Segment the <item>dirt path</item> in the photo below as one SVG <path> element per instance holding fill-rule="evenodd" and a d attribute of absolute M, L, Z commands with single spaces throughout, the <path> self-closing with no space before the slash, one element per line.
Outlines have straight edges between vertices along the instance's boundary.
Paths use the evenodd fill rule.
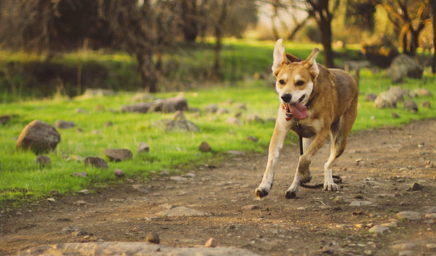
<path fill-rule="evenodd" d="M 436 169 L 430 166 L 436 162 L 436 119 L 411 123 L 405 127 L 365 131 L 352 134 L 346 151 L 335 164 L 334 173 L 342 176 L 344 183 L 340 191 L 335 193 L 301 188 L 297 199 L 286 200 L 284 194 L 292 180 L 298 157 L 298 145 L 292 145 L 285 147 L 279 161 L 274 186 L 269 196 L 260 201 L 255 198 L 254 191 L 260 182 L 267 159 L 266 154 L 233 157 L 215 167 L 203 166 L 187 172 L 192 174 L 181 181 L 175 181 L 168 176 L 158 175 L 149 183 L 128 183 L 106 189 L 96 194 L 57 198 L 55 202 L 39 202 L 17 210 L 3 211 L 0 216 L 0 255 L 9 255 L 38 245 L 71 242 L 103 241 L 144 241 L 147 234 L 151 231 L 158 233 L 162 244 L 178 247 L 202 246 L 208 238 L 214 237 L 219 246 L 245 248 L 262 255 L 317 255 L 329 250 L 336 255 L 399 255 L 435 255 L 436 251 L 429 244 L 436 246 L 435 220 L 425 218 L 436 204 Z M 172 207 L 168 205 L 186 207 L 208 213 L 210 216 L 190 217 L 163 217 L 155 214 Z M 311 166 L 313 177 L 312 183 L 320 183 L 322 179 L 322 168 L 330 150 L 327 145 L 320 150 Z M 399 220 L 395 214 L 402 211 L 416 211 L 423 218 L 419 221 Z M 370 226 L 385 224 L 391 228 L 383 234 L 369 233 Z M 414 181 L 424 186 L 422 191 L 406 191 Z M 370 201 L 375 206 L 349 206 L 354 201 Z M 257 205 L 258 209 L 242 210 L 246 205 Z"/>

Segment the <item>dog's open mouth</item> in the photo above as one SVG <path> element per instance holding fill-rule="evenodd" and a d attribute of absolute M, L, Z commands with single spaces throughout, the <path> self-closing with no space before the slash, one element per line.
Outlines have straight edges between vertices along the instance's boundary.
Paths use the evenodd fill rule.
<path fill-rule="evenodd" d="M 292 104 L 290 104 L 284 103 L 284 108 L 286 111 L 286 116 L 292 118 L 292 116 L 294 116 L 298 119 L 303 119 L 307 117 L 307 108 L 302 103 L 305 97 L 305 95 L 304 94 L 296 103 Z"/>

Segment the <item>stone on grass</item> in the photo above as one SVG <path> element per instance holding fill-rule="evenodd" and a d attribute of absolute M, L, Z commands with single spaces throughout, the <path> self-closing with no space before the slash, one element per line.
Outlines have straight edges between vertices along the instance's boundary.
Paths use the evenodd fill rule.
<path fill-rule="evenodd" d="M 52 190 L 52 192 L 51 190 L 49 194 L 53 196 L 59 196 L 60 194 L 58 190 Z"/>
<path fill-rule="evenodd" d="M 153 106 L 153 103 L 136 103 L 138 104 L 126 105 L 121 107 L 121 111 L 124 112 L 142 113 L 147 113 L 149 109 Z"/>
<path fill-rule="evenodd" d="M 369 229 L 368 232 L 371 233 L 382 234 L 388 231 L 389 229 L 388 227 L 380 226 L 382 225 L 378 225 L 376 226 L 375 226 Z"/>
<path fill-rule="evenodd" d="M 420 213 L 419 212 L 409 211 L 403 211 L 396 214 L 397 218 L 401 220 L 404 219 L 415 221 L 420 221 L 421 219 Z"/>
<path fill-rule="evenodd" d="M 218 109 L 219 108 L 217 104 L 210 104 L 206 106 L 205 107 L 205 112 L 208 113 L 216 113 Z"/>
<path fill-rule="evenodd" d="M 104 152 L 105 156 L 109 158 L 110 161 L 113 161 L 118 162 L 128 160 L 132 158 L 133 154 L 130 150 L 126 149 L 105 149 Z"/>
<path fill-rule="evenodd" d="M 213 248 L 217 246 L 217 242 L 213 239 L 215 238 L 211 238 L 205 243 L 205 247 L 208 248 Z"/>
<path fill-rule="evenodd" d="M 202 152 L 210 152 L 211 150 L 211 146 L 205 141 L 203 141 L 199 147 L 199 150 Z"/>
<path fill-rule="evenodd" d="M 246 121 L 252 123 L 264 123 L 264 120 L 262 118 L 255 114 L 254 114 L 247 116 Z"/>
<path fill-rule="evenodd" d="M 203 256 L 220 256 L 224 255 L 229 256 L 261 256 L 246 249 L 238 248 L 224 248 L 226 247 L 208 248 L 203 247 L 197 248 L 177 248 L 164 245 L 145 242 L 87 242 L 85 243 L 70 243 L 46 245 L 35 247 L 22 252 L 22 255 L 34 256 L 39 255 L 77 255 L 80 251 L 80 255 L 139 255 L 156 256 L 173 255 L 186 256 L 190 255 Z"/>
<path fill-rule="evenodd" d="M 86 171 L 82 171 L 84 172 L 75 172 L 71 175 L 73 176 L 80 177 L 87 177 L 88 175 Z"/>
<path fill-rule="evenodd" d="M 171 120 L 165 124 L 165 131 L 168 132 L 195 132 L 199 131 L 199 129 L 197 125 L 192 122 L 188 120 Z"/>
<path fill-rule="evenodd" d="M 35 163 L 36 163 L 43 166 L 50 164 L 51 164 L 51 160 L 50 157 L 42 155 L 40 155 L 35 159 Z"/>
<path fill-rule="evenodd" d="M 174 105 L 170 102 L 166 100 L 156 100 L 153 104 L 147 111 L 147 113 L 159 112 L 166 113 L 171 113 L 176 112 L 176 109 Z"/>
<path fill-rule="evenodd" d="M 374 106 L 377 108 L 383 109 L 384 108 L 397 108 L 397 101 L 395 96 L 388 92 L 383 92 L 379 94 L 375 100 Z"/>
<path fill-rule="evenodd" d="M 216 113 L 217 115 L 228 114 L 229 112 L 227 109 L 223 108 L 219 108 Z"/>
<path fill-rule="evenodd" d="M 415 89 L 414 91 L 417 95 L 422 96 L 432 96 L 432 93 L 428 90 L 424 88 L 418 88 L 420 89 Z"/>
<path fill-rule="evenodd" d="M 393 86 L 392 88 L 391 86 L 387 92 L 394 96 L 396 100 L 396 101 L 403 102 L 404 100 L 404 96 L 408 95 L 409 94 L 409 90 L 408 89 L 404 89 L 399 86 Z"/>
<path fill-rule="evenodd" d="M 423 72 L 423 67 L 412 58 L 408 56 L 403 54 L 395 57 L 390 66 L 386 71 L 386 75 L 390 77 L 393 83 L 399 83 L 403 82 L 404 77 L 408 77 L 417 79 L 421 79 Z"/>
<path fill-rule="evenodd" d="M 122 169 L 115 169 L 114 172 L 115 176 L 120 177 L 126 176 L 125 175 L 125 174 Z"/>
<path fill-rule="evenodd" d="M 226 123 L 230 124 L 239 125 L 243 125 L 243 124 L 238 118 L 234 117 L 229 117 L 226 121 Z"/>
<path fill-rule="evenodd" d="M 410 110 L 412 112 L 418 112 L 418 106 L 415 101 L 410 100 L 406 100 L 408 101 L 405 101 L 403 105 L 403 109 L 408 110 Z"/>
<path fill-rule="evenodd" d="M 75 113 L 79 113 L 88 114 L 88 111 L 84 109 L 80 108 L 76 108 L 78 109 L 75 109 Z"/>
<path fill-rule="evenodd" d="M 17 149 L 27 150 L 31 149 L 34 153 L 38 154 L 51 151 L 55 149 L 57 145 L 61 140 L 61 136 L 55 128 L 47 123 L 39 120 L 34 120 L 25 127 L 21 133 L 17 141 L 16 146 Z"/>
<path fill-rule="evenodd" d="M 180 206 L 165 211 L 159 212 L 155 215 L 161 216 L 174 217 L 181 217 L 204 216 L 208 216 L 211 214 L 204 212 L 200 211 L 182 206 Z"/>
<path fill-rule="evenodd" d="M 392 112 L 392 118 L 396 119 L 401 117 L 400 116 L 398 113 Z"/>
<path fill-rule="evenodd" d="M 243 103 L 239 103 L 235 105 L 236 108 L 241 110 L 245 110 L 246 111 L 247 110 L 247 106 Z"/>
<path fill-rule="evenodd" d="M 431 103 L 429 101 L 425 101 L 421 103 L 421 106 L 427 108 L 431 108 Z"/>
<path fill-rule="evenodd" d="M 247 136 L 246 139 L 248 141 L 257 142 L 260 140 L 256 137 L 252 136 Z"/>
<path fill-rule="evenodd" d="M 149 152 L 149 145 L 144 142 L 141 142 L 138 147 L 137 152 L 139 154 L 141 153 L 145 153 Z"/>
<path fill-rule="evenodd" d="M 156 244 L 160 244 L 160 240 L 158 234 L 152 231 L 152 232 L 149 233 L 146 237 L 146 241 L 152 243 Z"/>
<path fill-rule="evenodd" d="M 97 157 L 86 157 L 84 161 L 85 165 L 86 166 L 90 165 L 97 168 L 108 169 L 108 165 L 104 159 Z"/>
<path fill-rule="evenodd" d="M 75 123 L 72 121 L 56 120 L 54 126 L 55 128 L 60 129 L 64 129 L 73 128 L 75 127 Z"/>
<path fill-rule="evenodd" d="M 377 95 L 375 94 L 369 93 L 371 94 L 366 94 L 365 99 L 365 101 L 370 102 L 374 102 L 377 97 Z"/>

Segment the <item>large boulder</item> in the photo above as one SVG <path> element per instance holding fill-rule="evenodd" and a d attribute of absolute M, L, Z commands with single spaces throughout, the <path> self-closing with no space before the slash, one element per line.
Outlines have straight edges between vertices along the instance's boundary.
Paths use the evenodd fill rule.
<path fill-rule="evenodd" d="M 387 108 L 397 108 L 397 99 L 392 93 L 388 92 L 383 92 L 379 94 L 375 100 L 374 106 L 377 108 L 382 108 L 380 109 Z"/>
<path fill-rule="evenodd" d="M 16 149 L 31 150 L 37 154 L 51 151 L 55 149 L 57 145 L 61 140 L 61 136 L 55 128 L 49 124 L 39 120 L 34 120 L 25 127 L 19 137 L 16 144 Z"/>
<path fill-rule="evenodd" d="M 409 90 L 405 89 L 403 89 L 399 86 L 393 86 L 392 88 L 391 86 L 387 92 L 391 94 L 394 97 L 395 101 L 403 102 L 404 100 L 404 96 L 407 96 L 409 94 Z"/>
<path fill-rule="evenodd" d="M 382 68 L 386 68 L 390 66 L 394 58 L 399 55 L 399 51 L 395 46 L 388 38 L 383 35 L 375 35 L 362 45 L 362 52 L 367 60 L 368 60 L 374 65 L 378 66 Z"/>
<path fill-rule="evenodd" d="M 393 84 L 394 83 L 401 83 L 406 76 L 411 78 L 420 79 L 422 78 L 423 70 L 424 70 L 422 66 L 413 59 L 410 57 L 406 55 L 400 55 L 395 58 L 390 66 L 386 71 L 386 75 L 388 75 L 391 79 Z"/>

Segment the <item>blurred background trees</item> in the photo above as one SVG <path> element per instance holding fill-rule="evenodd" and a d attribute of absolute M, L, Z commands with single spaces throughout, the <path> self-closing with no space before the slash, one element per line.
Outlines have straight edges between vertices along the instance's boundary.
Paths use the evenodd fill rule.
<path fill-rule="evenodd" d="M 137 86 L 152 92 L 159 91 L 162 86 L 159 81 L 167 77 L 181 77 L 177 74 L 170 74 L 175 65 L 183 66 L 178 55 L 196 56 L 196 52 L 206 50 L 210 51 L 201 73 L 189 74 L 191 79 L 206 79 L 212 81 L 220 81 L 228 78 L 222 68 L 224 63 L 222 54 L 224 38 L 259 40 L 275 40 L 279 38 L 287 38 L 296 42 L 313 42 L 322 44 L 324 65 L 331 67 L 337 66 L 335 58 L 347 55 L 347 45 L 365 42 L 374 35 L 381 35 L 402 53 L 414 57 L 425 65 L 432 65 L 432 70 L 436 73 L 436 57 L 426 62 L 422 61 L 422 57 L 427 52 L 427 56 L 434 55 L 435 34 L 434 15 L 436 7 L 436 0 L 242 0 L 238 1 L 224 0 L 1 0 L 0 5 L 0 50 L 16 52 L 22 51 L 43 56 L 46 63 L 53 63 L 56 58 L 64 54 L 83 50 L 110 53 L 128 53 L 134 60 L 141 82 Z M 76 78 L 78 86 L 83 83 L 85 68 L 78 64 Z M 76 90 L 79 95 L 87 85 Z M 231 75 L 231 79 L 240 79 L 243 77 Z M 357 56 L 345 56 L 351 58 L 362 58 Z M 236 59 L 229 65 L 236 65 Z"/>

